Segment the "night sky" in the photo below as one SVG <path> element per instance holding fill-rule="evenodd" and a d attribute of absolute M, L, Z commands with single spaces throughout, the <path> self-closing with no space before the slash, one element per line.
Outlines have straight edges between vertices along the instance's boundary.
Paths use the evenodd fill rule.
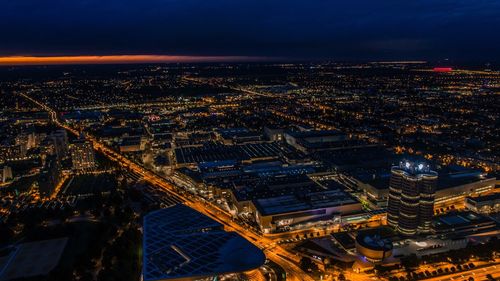
<path fill-rule="evenodd" d="M 500 0 L 470 0 L 466 1 L 432 0 L 333 1 L 321 0 L 284 1 L 262 0 L 49 0 L 0 0 L 0 56 L 118 55 L 143 54 L 200 56 L 251 56 L 293 59 L 380 60 L 436 60 L 447 59 L 469 61 L 500 61 Z"/>

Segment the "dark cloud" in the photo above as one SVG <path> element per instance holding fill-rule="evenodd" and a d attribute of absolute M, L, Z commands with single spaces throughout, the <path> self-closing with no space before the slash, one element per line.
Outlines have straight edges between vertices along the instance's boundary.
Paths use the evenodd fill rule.
<path fill-rule="evenodd" d="M 390 0 L 377 1 L 369 0 L 339 1 L 317 0 L 236 0 L 19 0 L 0 0 L 0 55 L 156 54 L 183 55 L 225 55 L 270 56 L 297 58 L 368 59 L 438 59 L 447 57 L 468 60 L 500 60 L 500 39 L 497 32 L 500 28 L 500 0 L 467 0 L 462 1 L 440 0 L 414 0 L 410 1 Z"/>

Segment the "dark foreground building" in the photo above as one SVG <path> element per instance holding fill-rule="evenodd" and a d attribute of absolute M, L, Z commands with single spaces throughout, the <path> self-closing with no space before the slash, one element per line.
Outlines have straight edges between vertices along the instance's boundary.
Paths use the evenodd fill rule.
<path fill-rule="evenodd" d="M 168 280 L 197 280 L 201 278 L 214 277 L 224 274 L 242 272 L 256 269 L 265 263 L 265 256 L 261 250 L 234 232 L 227 232 L 223 231 L 223 225 L 196 211 L 186 206 L 180 204 L 150 213 L 144 217 L 143 260 L 143 280 L 147 281 Z"/>
<path fill-rule="evenodd" d="M 420 233 L 427 233 L 431 231 L 433 212 L 435 190 L 438 176 L 437 172 L 431 171 L 428 164 L 406 161 L 402 161 L 399 166 L 392 167 L 389 187 L 388 214 L 387 220 L 389 225 L 393 226 L 403 235 L 411 236 Z"/>

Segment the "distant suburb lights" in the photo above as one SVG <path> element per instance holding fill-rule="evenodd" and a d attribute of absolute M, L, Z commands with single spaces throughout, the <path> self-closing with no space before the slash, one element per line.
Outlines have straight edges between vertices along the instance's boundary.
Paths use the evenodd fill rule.
<path fill-rule="evenodd" d="M 139 63 L 167 63 L 214 62 L 225 62 L 248 61 L 257 61 L 266 60 L 266 58 L 261 57 L 239 56 L 185 56 L 163 55 L 113 55 L 95 56 L 90 56 L 10 56 L 0 57 L 0 65 L 36 65 L 59 64 L 116 64 Z"/>

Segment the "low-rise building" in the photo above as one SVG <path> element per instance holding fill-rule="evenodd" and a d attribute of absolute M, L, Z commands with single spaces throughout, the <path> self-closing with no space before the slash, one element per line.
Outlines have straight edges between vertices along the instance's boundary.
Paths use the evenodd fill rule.
<path fill-rule="evenodd" d="M 278 230 L 287 230 L 291 228 L 302 228 L 315 223 L 328 224 L 339 223 L 342 215 L 356 212 L 362 209 L 361 203 L 344 191 L 339 189 L 335 190 L 330 190 L 314 192 L 300 195 L 298 194 L 290 194 L 279 196 L 252 200 L 252 204 L 257 222 L 264 233 L 274 232 Z"/>
<path fill-rule="evenodd" d="M 123 137 L 120 142 L 119 146 L 120 152 L 136 152 L 143 151 L 145 148 L 147 143 L 147 139 L 145 137 L 139 136 L 131 136 L 127 137 Z"/>
<path fill-rule="evenodd" d="M 495 213 L 500 212 L 500 193 L 496 193 L 488 195 L 475 197 L 466 197 L 465 204 L 466 208 L 475 212 L 484 214 Z"/>
<path fill-rule="evenodd" d="M 70 145 L 70 149 L 73 166 L 73 169 L 78 170 L 85 170 L 92 169 L 96 167 L 95 156 L 93 148 L 92 143 L 83 139 L 78 139 L 80 140 L 75 141 Z"/>
<path fill-rule="evenodd" d="M 445 237 L 452 238 L 461 238 L 475 236 L 488 236 L 486 235 L 497 236 L 500 234 L 500 228 L 497 222 L 486 216 L 469 211 L 465 211 L 461 212 L 453 212 L 434 218 L 433 227 L 435 234 Z"/>

